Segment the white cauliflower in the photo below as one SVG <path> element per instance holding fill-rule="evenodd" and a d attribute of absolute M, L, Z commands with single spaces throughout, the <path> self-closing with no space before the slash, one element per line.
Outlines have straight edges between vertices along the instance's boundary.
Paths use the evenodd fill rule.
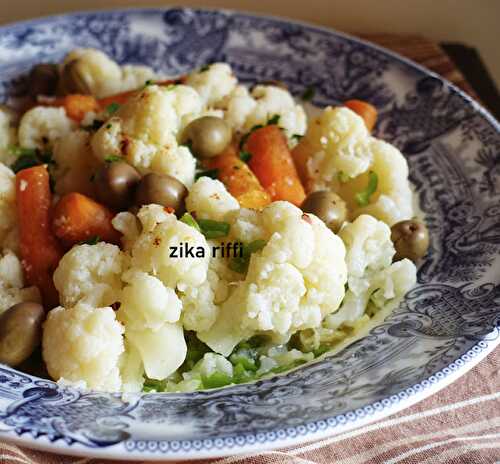
<path fill-rule="evenodd" d="M 325 320 L 325 326 L 330 329 L 338 328 L 343 323 L 353 323 L 363 316 L 371 300 L 377 307 L 381 307 L 390 301 L 397 301 L 416 284 L 416 267 L 412 262 L 406 259 L 398 262 L 392 263 L 395 250 L 390 237 L 390 229 L 385 223 L 367 215 L 361 215 L 354 222 L 346 224 L 339 233 L 347 249 L 346 260 L 348 271 L 348 288 L 341 307 L 337 313 L 328 316 Z"/>
<path fill-rule="evenodd" d="M 197 180 L 190 190 L 189 194 L 186 199 L 186 207 L 189 212 L 194 212 L 199 219 L 210 219 L 223 222 L 227 215 L 239 209 L 239 203 L 226 189 L 223 183 L 217 180 L 204 176 Z"/>
<path fill-rule="evenodd" d="M 0 105 L 0 163 L 4 163 L 11 166 L 16 157 L 9 152 L 9 147 L 17 145 L 16 113 L 6 107 Z"/>
<path fill-rule="evenodd" d="M 71 132 L 75 125 L 67 116 L 64 108 L 59 108 L 38 106 L 29 110 L 22 116 L 19 127 L 18 136 L 19 145 L 24 148 L 37 148 L 41 150 L 48 150 L 52 149 L 56 141 Z"/>
<path fill-rule="evenodd" d="M 201 100 L 194 90 L 189 87 L 180 85 L 167 87 L 151 85 L 133 97 L 116 112 L 94 135 L 91 142 L 94 155 L 101 161 L 105 161 L 109 156 L 121 156 L 142 174 L 153 172 L 168 174 L 177 178 L 188 187 L 193 183 L 195 170 L 195 160 L 187 147 L 177 145 L 176 135 L 185 127 L 183 120 L 201 111 Z"/>
<path fill-rule="evenodd" d="M 180 317 L 182 306 L 181 302 L 173 289 L 168 287 L 165 287 L 161 281 L 155 277 L 142 272 L 137 272 L 132 270 L 126 272 L 122 278 L 128 284 L 123 290 L 120 300 L 121 305 L 119 312 L 119 317 L 123 321 L 127 328 L 136 328 L 140 329 L 145 328 L 155 330 L 159 329 L 165 322 L 177 322 Z"/>
<path fill-rule="evenodd" d="M 190 74 L 185 81 L 186 85 L 193 87 L 199 94 L 205 106 L 212 106 L 229 94 L 237 86 L 237 80 L 228 64 L 224 63 L 214 63 Z"/>
<path fill-rule="evenodd" d="M 92 182 L 92 176 L 99 164 L 97 160 L 92 156 L 92 152 L 90 146 L 90 134 L 82 130 L 78 130 L 65 135 L 55 143 L 53 154 L 53 159 L 55 162 L 53 173 L 56 181 L 55 186 L 56 193 L 60 195 L 76 191 L 85 195 L 92 196 L 94 191 L 94 186 Z"/>
<path fill-rule="evenodd" d="M 11 250 L 7 250 L 0 254 L 0 314 L 14 305 L 23 302 L 41 302 L 39 290 L 35 287 L 28 287 L 24 288 L 24 279 L 22 266 L 20 260 Z"/>
<path fill-rule="evenodd" d="M 16 228 L 17 221 L 16 214 L 16 206 L 15 199 L 16 195 L 15 184 L 15 175 L 8 167 L 1 163 L 0 164 L 0 249 L 7 246 L 5 243 L 9 237 Z M 18 248 L 15 244 L 12 248 Z"/>
<path fill-rule="evenodd" d="M 223 110 L 223 117 L 230 126 L 236 131 L 243 132 L 246 120 L 255 109 L 257 105 L 256 101 L 250 94 L 249 90 L 244 85 L 239 85 L 234 88 L 232 92 L 225 96 L 223 99 L 216 103 L 216 108 Z"/>
<path fill-rule="evenodd" d="M 339 177 L 345 180 L 355 177 L 368 170 L 372 160 L 372 153 L 369 146 L 369 133 L 362 118 L 351 110 L 345 107 L 327 107 L 309 125 L 307 132 L 296 149 L 296 154 L 299 153 L 301 158 L 306 160 L 304 176 L 308 182 L 308 190 L 312 191 L 326 189 L 334 189 L 338 186 Z"/>
<path fill-rule="evenodd" d="M 119 65 L 100 50 L 89 48 L 77 48 L 68 53 L 64 59 L 62 65 L 66 65 L 77 60 L 81 63 L 78 68 L 82 79 L 87 85 L 91 94 L 99 98 L 104 97 L 118 93 L 122 90 L 122 70 Z"/>
<path fill-rule="evenodd" d="M 275 86 L 270 86 L 258 85 L 252 90 L 251 94 L 256 103 L 256 105 L 246 118 L 244 127 L 244 131 L 248 131 L 254 126 L 259 124 L 265 125 L 269 119 L 277 115 L 279 116 L 279 120 L 278 124 L 284 131 L 288 139 L 293 139 L 293 135 L 301 135 L 305 134 L 307 127 L 307 120 L 305 112 L 301 105 L 297 104 L 294 100 L 292 95 L 285 89 Z"/>
<path fill-rule="evenodd" d="M 122 384 L 121 390 L 125 392 L 141 392 L 144 384 L 144 366 L 139 351 L 126 340 L 125 341 L 125 350 L 122 354 L 119 361 L 120 373 Z"/>
<path fill-rule="evenodd" d="M 131 345 L 139 352 L 147 377 L 154 379 L 163 380 L 173 373 L 181 366 L 185 359 L 187 351 L 182 326 L 179 324 L 166 323 L 156 330 L 147 329 L 139 330 L 126 328 L 126 338 Z"/>
<path fill-rule="evenodd" d="M 378 184 L 377 191 L 370 197 L 369 204 L 363 208 L 353 202 L 353 188 L 347 184 L 344 191 L 341 187 L 340 192 L 352 206 L 352 216 L 356 217 L 363 214 L 369 214 L 386 223 L 390 226 L 400 221 L 412 218 L 414 214 L 412 193 L 408 179 L 409 171 L 407 161 L 398 149 L 388 143 L 380 140 L 372 139 L 370 146 L 373 156 L 373 162 L 369 169 L 378 176 Z M 367 185 L 368 180 L 364 179 L 363 185 Z"/>
<path fill-rule="evenodd" d="M 304 216 L 301 210 L 286 202 L 274 202 L 263 210 L 258 217 L 260 233 L 256 234 L 251 230 L 250 236 L 268 241 L 263 249 L 252 254 L 246 277 L 221 306 L 218 318 L 209 330 L 200 332 L 197 336 L 215 351 L 224 355 L 229 355 L 238 342 L 260 332 L 268 331 L 285 340 L 297 330 L 320 325 L 323 316 L 337 310 L 344 295 L 344 285 L 346 281 L 345 250 L 342 241 L 336 236 L 318 219 L 313 216 Z M 237 237 L 244 242 L 249 242 L 247 235 Z M 245 231 L 240 227 L 231 234 Z M 238 214 L 234 222 L 239 221 Z"/>
<path fill-rule="evenodd" d="M 121 387 L 121 381 L 119 367 L 119 359 L 124 350 L 124 346 L 122 334 L 124 330 L 121 324 L 116 320 L 114 311 L 109 307 L 97 308 L 81 303 L 72 308 L 58 307 L 49 312 L 44 327 L 42 343 L 43 355 L 48 371 L 52 378 L 58 380 L 62 378 L 72 382 L 84 381 L 87 388 L 104 391 L 118 391 Z"/>
<path fill-rule="evenodd" d="M 188 286 L 197 286 L 202 284 L 206 279 L 211 251 L 204 236 L 194 228 L 180 221 L 172 214 L 167 214 L 161 206 L 155 205 L 149 205 L 142 208 L 138 213 L 138 217 L 142 225 L 141 233 L 134 243 L 131 250 L 132 259 L 131 263 L 132 267 L 152 274 L 159 278 L 167 287 L 176 288 L 181 291 Z M 182 245 L 192 247 L 200 256 L 180 257 L 178 253 L 173 252 L 174 247 L 179 249 Z"/>
<path fill-rule="evenodd" d="M 141 65 L 125 65 L 121 67 L 122 76 L 121 81 L 121 92 L 129 91 L 133 90 L 138 89 L 145 85 L 147 81 L 153 81 L 158 79 L 159 77 L 150 67 Z"/>
<path fill-rule="evenodd" d="M 117 246 L 102 242 L 95 245 L 77 245 L 64 255 L 54 273 L 54 282 L 60 296 L 61 303 L 66 307 L 71 307 L 81 302 L 95 306 L 104 306 L 113 304 L 119 300 L 122 286 L 121 277 L 126 267 L 126 257 Z"/>
<path fill-rule="evenodd" d="M 233 375 L 233 367 L 230 361 L 218 354 L 214 353 L 205 353 L 204 357 L 196 364 L 192 371 L 192 373 L 198 374 L 202 377 L 208 378 L 215 373 L 219 373 L 224 374 L 231 378 Z"/>

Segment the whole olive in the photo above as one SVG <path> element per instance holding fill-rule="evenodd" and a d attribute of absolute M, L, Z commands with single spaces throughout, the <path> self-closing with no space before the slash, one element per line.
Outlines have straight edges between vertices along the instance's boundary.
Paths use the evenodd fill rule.
<path fill-rule="evenodd" d="M 405 220 L 394 224 L 391 228 L 391 236 L 396 252 L 394 259 L 396 261 L 407 258 L 414 262 L 416 262 L 426 254 L 429 246 L 429 235 L 426 227 L 424 223 L 414 220 Z"/>
<path fill-rule="evenodd" d="M 80 94 L 89 95 L 92 93 L 91 89 L 92 77 L 86 68 L 85 61 L 78 59 L 76 59 L 69 62 L 62 68 L 59 81 L 58 92 L 63 95 L 74 94 Z"/>
<path fill-rule="evenodd" d="M 342 198 L 334 192 L 324 190 L 322 191 L 317 191 L 309 194 L 301 205 L 302 210 L 307 213 L 311 213 L 315 215 L 319 218 L 335 233 L 339 231 L 342 225 L 347 220 L 347 209 L 346 204 Z"/>
<path fill-rule="evenodd" d="M 15 305 L 5 311 L 0 317 L 0 362 L 13 366 L 20 364 L 28 358 L 40 344 L 43 319 L 44 321 L 45 314 L 43 306 L 37 303 L 24 302 Z"/>
<path fill-rule="evenodd" d="M 119 161 L 117 162 L 107 163 L 100 168 L 96 173 L 94 181 L 96 195 L 98 200 L 104 204 L 117 211 L 121 211 L 125 210 L 133 203 L 134 193 L 137 186 L 141 179 L 140 174 L 130 165 L 124 162 Z"/>
<path fill-rule="evenodd" d="M 192 150 L 196 156 L 205 157 L 213 157 L 218 155 L 224 151 L 231 142 L 232 134 L 231 128 L 223 119 L 212 116 L 205 116 L 192 121 L 186 128 L 184 134 L 184 139 L 191 142 Z"/>
<path fill-rule="evenodd" d="M 135 196 L 135 205 L 140 206 L 155 203 L 167 207 L 173 208 L 178 216 L 185 212 L 185 201 L 188 191 L 184 184 L 172 176 L 150 173 L 142 178 L 137 188 Z"/>
<path fill-rule="evenodd" d="M 42 63 L 34 66 L 31 70 L 29 77 L 29 92 L 31 96 L 35 97 L 39 95 L 54 95 L 57 88 L 59 77 L 58 65 L 51 63 Z"/>

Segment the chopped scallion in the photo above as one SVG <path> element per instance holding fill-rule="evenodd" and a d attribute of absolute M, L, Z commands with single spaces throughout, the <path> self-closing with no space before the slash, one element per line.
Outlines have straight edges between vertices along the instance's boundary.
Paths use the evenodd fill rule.
<path fill-rule="evenodd" d="M 355 195 L 355 199 L 359 206 L 363 207 L 368 205 L 371 195 L 376 192 L 378 185 L 378 177 L 376 173 L 370 170 L 368 184 L 365 190 L 360 192 Z"/>

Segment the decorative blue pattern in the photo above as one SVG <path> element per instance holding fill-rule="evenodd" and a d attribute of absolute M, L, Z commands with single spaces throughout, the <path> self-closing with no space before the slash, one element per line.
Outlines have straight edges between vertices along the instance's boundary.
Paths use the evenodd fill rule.
<path fill-rule="evenodd" d="M 0 98 L 7 99 L 24 95 L 26 88 L 25 74 L 34 62 L 59 59 L 69 50 L 78 46 L 99 47 L 120 62 L 148 64 L 165 73 L 179 74 L 217 59 L 229 62 L 243 81 L 282 79 L 297 95 L 312 84 L 316 89 L 314 104 L 327 105 L 351 98 L 368 99 L 381 110 L 376 134 L 398 145 L 408 157 L 411 176 L 432 236 L 431 252 L 419 269 L 419 283 L 390 318 L 364 338 L 339 353 L 280 376 L 223 389 L 189 394 L 128 395 L 80 392 L 22 374 L 6 367 L 0 368 L 0 424 L 5 438 L 21 437 L 29 446 L 48 446 L 69 452 L 116 457 L 136 456 L 187 457 L 224 454 L 270 446 L 280 446 L 333 433 L 387 414 L 424 396 L 465 370 L 500 342 L 500 139 L 498 123 L 469 99 L 443 80 L 381 49 L 326 30 L 279 20 L 225 12 L 172 9 L 79 14 L 50 18 L 0 28 Z"/>

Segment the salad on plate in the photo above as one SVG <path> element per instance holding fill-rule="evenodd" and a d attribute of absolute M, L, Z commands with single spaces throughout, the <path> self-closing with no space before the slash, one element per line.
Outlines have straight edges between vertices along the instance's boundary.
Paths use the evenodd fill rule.
<path fill-rule="evenodd" d="M 260 82 L 250 87 L 240 83 L 227 63 L 211 63 L 178 78 L 160 75 L 144 66 L 118 64 L 97 49 L 75 49 L 60 64 L 42 63 L 33 68 L 29 76 L 30 98 L 14 106 L 0 108 L 0 361 L 28 372 L 79 388 L 128 392 L 186 392 L 247 382 L 288 370 L 349 344 L 383 319 L 416 283 L 416 263 L 429 248 L 428 230 L 415 209 L 406 159 L 396 147 L 372 135 L 378 111 L 366 101 L 353 100 L 319 109 L 309 104 L 314 88 L 294 98 L 282 82 Z"/>

